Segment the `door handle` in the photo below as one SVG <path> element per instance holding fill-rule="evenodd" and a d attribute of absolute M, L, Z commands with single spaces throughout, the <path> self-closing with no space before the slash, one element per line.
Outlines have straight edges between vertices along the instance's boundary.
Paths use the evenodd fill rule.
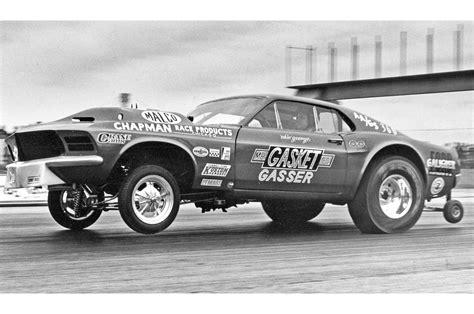
<path fill-rule="evenodd" d="M 343 143 L 343 140 L 339 138 L 331 138 L 327 140 L 329 141 L 327 142 L 335 144 L 340 145 Z"/>

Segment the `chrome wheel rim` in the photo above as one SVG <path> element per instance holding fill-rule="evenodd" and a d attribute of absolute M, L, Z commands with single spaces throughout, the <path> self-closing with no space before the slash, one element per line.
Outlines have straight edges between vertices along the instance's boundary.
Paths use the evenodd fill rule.
<path fill-rule="evenodd" d="M 394 174 L 386 178 L 382 183 L 379 190 L 379 204 L 384 214 L 390 218 L 394 219 L 398 219 L 404 216 L 409 211 L 413 201 L 413 195 L 410 183 L 406 178 L 398 174 Z"/>
<path fill-rule="evenodd" d="M 67 191 L 62 191 L 60 198 L 60 204 L 63 211 L 70 219 L 77 221 L 85 220 L 86 219 L 92 215 L 94 211 L 93 212 L 92 208 L 87 208 L 87 212 L 83 215 L 79 217 L 76 217 L 76 214 L 74 210 L 74 199 L 72 193 L 73 192 L 69 190 Z M 81 206 L 86 207 L 86 203 L 83 199 Z"/>
<path fill-rule="evenodd" d="M 132 205 L 135 215 L 143 222 L 149 224 L 157 224 L 163 222 L 170 214 L 173 207 L 174 197 L 171 185 L 162 177 L 157 175 L 150 175 L 143 178 L 135 185 L 132 196 Z"/>

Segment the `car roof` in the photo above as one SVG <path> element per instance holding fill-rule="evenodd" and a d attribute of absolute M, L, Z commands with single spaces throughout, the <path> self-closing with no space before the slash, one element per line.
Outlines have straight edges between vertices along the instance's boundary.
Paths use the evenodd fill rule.
<path fill-rule="evenodd" d="M 298 102 L 302 102 L 310 104 L 319 105 L 336 109 L 340 109 L 343 106 L 332 103 L 320 100 L 303 97 L 293 96 L 287 95 L 265 94 L 250 94 L 246 95 L 240 95 L 222 98 L 217 99 L 209 101 L 204 103 L 205 104 L 217 101 L 232 99 L 243 98 L 256 98 L 267 99 L 267 103 L 277 100 L 293 101 Z"/>

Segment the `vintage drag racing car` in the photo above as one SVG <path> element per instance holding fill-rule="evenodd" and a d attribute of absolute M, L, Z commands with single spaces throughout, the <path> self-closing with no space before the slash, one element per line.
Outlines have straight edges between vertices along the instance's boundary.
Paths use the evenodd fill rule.
<path fill-rule="evenodd" d="M 27 127 L 18 131 L 6 140 L 14 162 L 7 166 L 6 188 L 45 187 L 49 190 L 48 204 L 51 215 L 61 226 L 74 230 L 80 230 L 93 224 L 105 210 L 117 209 L 128 226 L 138 232 L 148 234 L 164 230 L 176 217 L 180 204 L 193 203 L 204 212 L 251 202 L 261 202 L 264 212 L 278 224 L 297 224 L 313 219 L 322 211 L 326 203 L 347 204 L 355 225 L 364 233 L 392 233 L 406 231 L 416 223 L 423 211 L 425 202 L 445 195 L 448 201 L 443 210 L 448 222 L 459 222 L 463 215 L 462 203 L 450 199 L 450 193 L 460 174 L 460 163 L 455 150 L 412 139 L 386 124 L 343 106 L 305 98 L 268 95 L 250 95 L 215 100 L 200 105 L 187 116 L 153 109 L 97 108 L 83 111 L 54 122 Z"/>

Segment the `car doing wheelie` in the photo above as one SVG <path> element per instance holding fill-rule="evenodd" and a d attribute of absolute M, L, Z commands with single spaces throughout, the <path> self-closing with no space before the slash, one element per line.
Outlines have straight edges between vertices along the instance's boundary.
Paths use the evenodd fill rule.
<path fill-rule="evenodd" d="M 321 101 L 295 97 L 267 95 L 251 95 L 216 100 L 200 105 L 187 116 L 172 112 L 118 108 L 96 108 L 80 112 L 57 121 L 24 128 L 8 138 L 7 143 L 14 162 L 7 166 L 7 189 L 44 186 L 49 190 L 48 205 L 52 216 L 63 227 L 78 231 L 96 222 L 103 211 L 118 210 L 125 223 L 135 231 L 148 234 L 156 233 L 168 227 L 176 217 L 181 203 L 193 203 L 204 212 L 250 202 L 261 202 L 264 212 L 277 224 L 298 224 L 315 218 L 323 209 L 326 203 L 347 204 L 355 225 L 364 233 L 393 233 L 406 231 L 416 223 L 423 211 L 425 201 L 444 196 L 449 200 L 443 210 L 447 221 L 454 223 L 461 221 L 463 213 L 462 203 L 449 199 L 461 170 L 455 150 L 415 140 L 388 125 L 348 108 Z"/>

